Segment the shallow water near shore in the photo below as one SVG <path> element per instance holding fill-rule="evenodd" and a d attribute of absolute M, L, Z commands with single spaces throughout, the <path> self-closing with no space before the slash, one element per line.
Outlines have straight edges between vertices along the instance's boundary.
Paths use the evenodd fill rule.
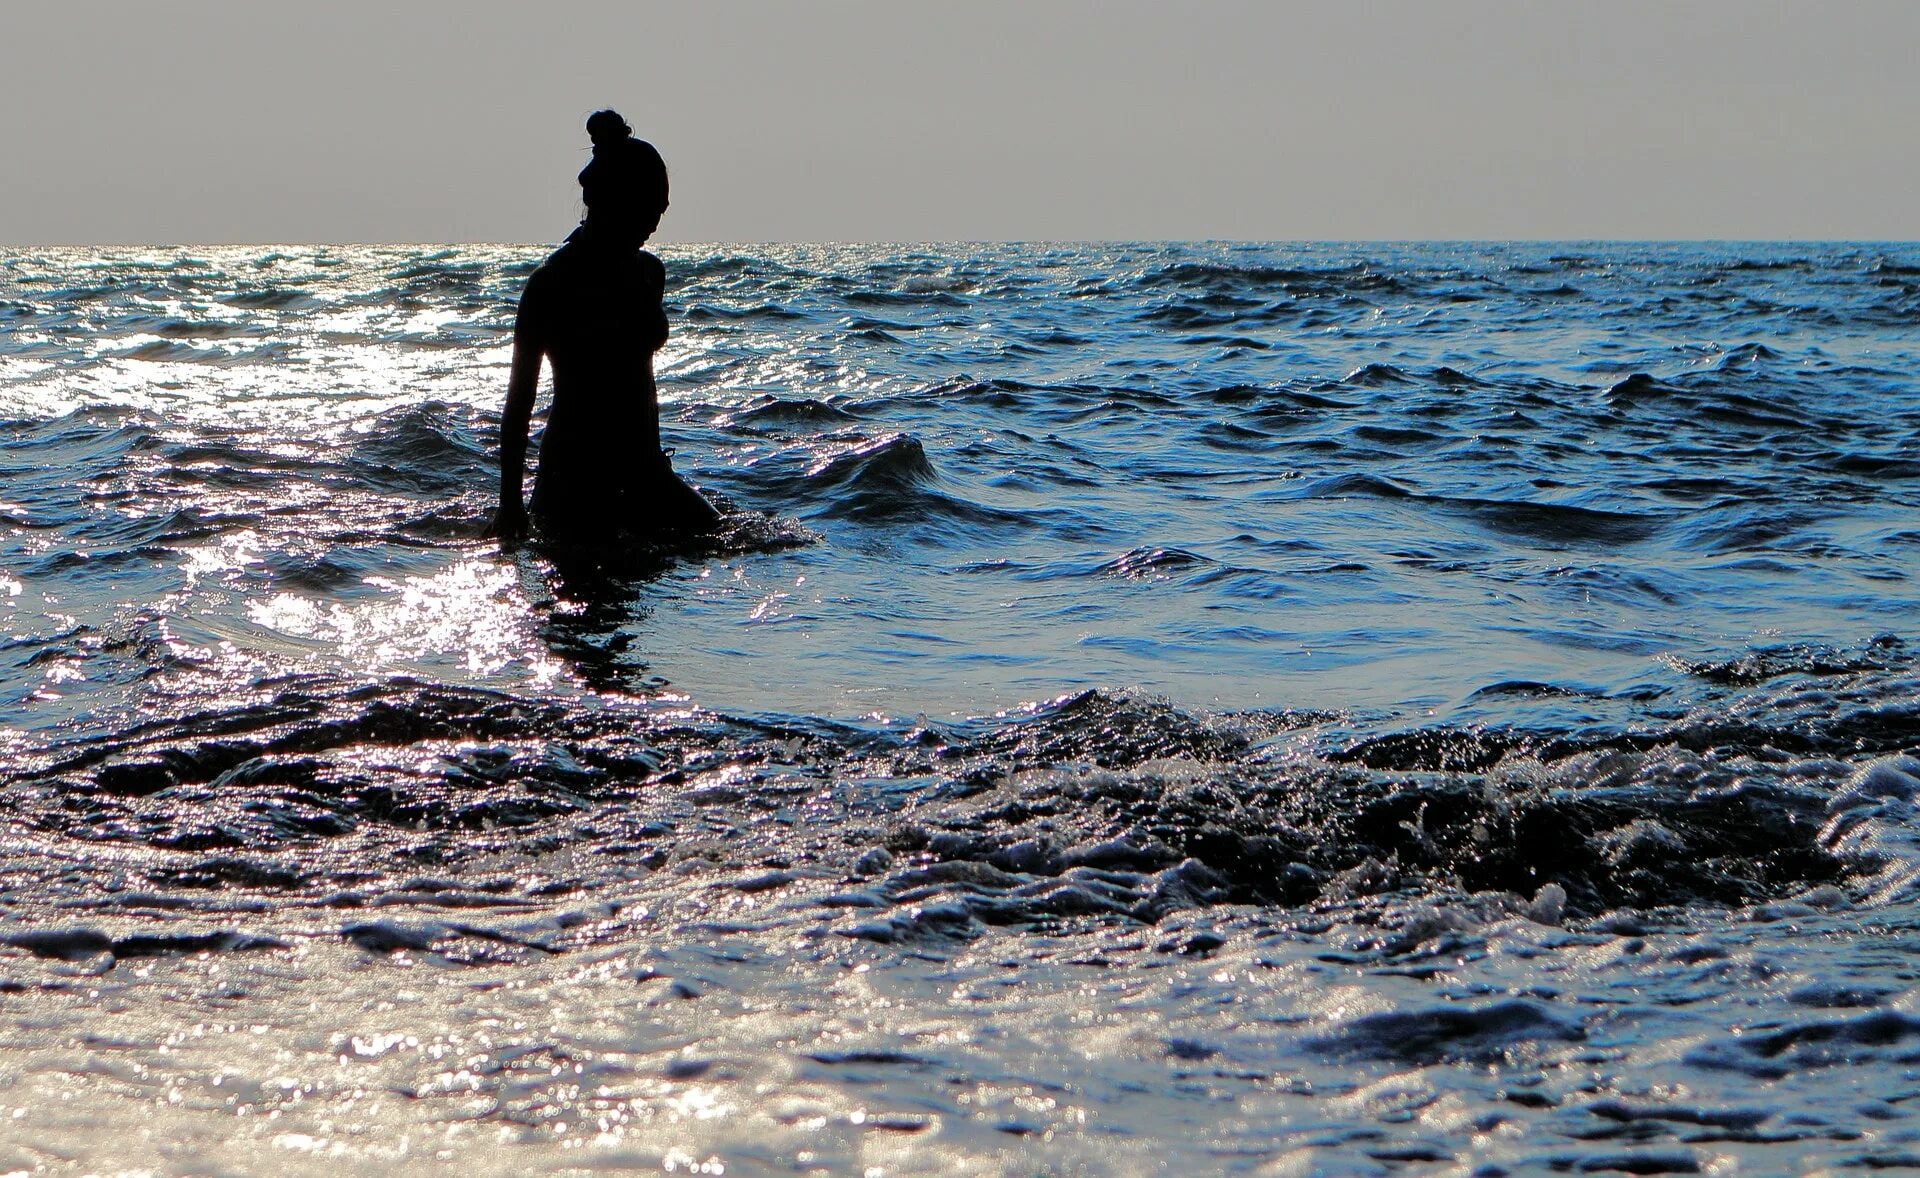
<path fill-rule="evenodd" d="M 511 1173 L 642 1166 L 678 1172 L 1807 1172 L 1920 1164 L 1920 995 L 1911 978 L 1920 920 L 1920 640 L 1911 572 L 1920 544 L 1920 251 L 1909 245 L 1152 245 L 667 247 L 672 338 L 659 360 L 664 432 L 679 472 L 730 509 L 724 534 L 697 550 L 600 556 L 483 544 L 514 299 L 540 247 L 41 250 L 0 255 L 0 721 L 5 905 L 0 947 L 0 1169 L 385 1172 L 397 1165 Z"/>

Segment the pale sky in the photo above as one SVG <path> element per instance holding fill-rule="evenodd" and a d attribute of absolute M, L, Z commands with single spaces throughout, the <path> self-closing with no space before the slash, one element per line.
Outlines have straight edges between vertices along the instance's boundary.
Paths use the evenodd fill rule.
<path fill-rule="evenodd" d="M 1920 238 L 1920 3 L 1915 0 L 1362 0 L 1248 3 L 1015 0 L 647 4 L 630 0 L 59 1 L 4 0 L 0 28 L 0 244 L 557 241 L 576 219 L 587 113 L 611 104 L 662 151 L 674 177 L 662 241 L 1525 238 Z"/>

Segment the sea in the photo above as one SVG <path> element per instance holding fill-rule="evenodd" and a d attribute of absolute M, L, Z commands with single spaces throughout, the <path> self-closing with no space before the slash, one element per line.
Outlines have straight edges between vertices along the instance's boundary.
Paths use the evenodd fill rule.
<path fill-rule="evenodd" d="M 486 541 L 516 298 L 549 246 L 6 249 L 0 262 L 0 1172 L 135 1174 L 1589 1174 L 1840 1174 L 1920 1165 L 1920 245 L 1875 243 L 666 245 L 671 339 L 657 357 L 663 435 L 677 470 L 727 512 L 717 536 L 679 549 Z"/>

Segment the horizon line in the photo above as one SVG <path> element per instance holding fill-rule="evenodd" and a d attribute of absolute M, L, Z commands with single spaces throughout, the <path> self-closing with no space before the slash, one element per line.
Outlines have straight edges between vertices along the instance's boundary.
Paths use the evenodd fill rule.
<path fill-rule="evenodd" d="M 1171 237 L 854 239 L 850 238 L 673 240 L 645 243 L 651 247 L 893 246 L 950 246 L 1219 245 L 1242 246 L 1616 244 L 1674 245 L 1920 245 L 1920 238 L 1844 237 L 1712 237 L 1536 236 L 1505 238 L 1473 237 L 1361 237 L 1307 238 Z M 560 242 L 489 240 L 393 240 L 128 241 L 0 243 L 0 251 L 43 249 L 80 250 L 90 249 L 303 248 L 330 247 L 357 248 L 459 248 L 463 247 L 542 248 L 557 246 Z"/>

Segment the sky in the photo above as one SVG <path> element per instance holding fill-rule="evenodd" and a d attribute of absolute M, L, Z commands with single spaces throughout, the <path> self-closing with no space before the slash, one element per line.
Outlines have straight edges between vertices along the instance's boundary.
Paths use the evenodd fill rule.
<path fill-rule="evenodd" d="M 0 244 L 557 241 L 581 215 L 575 175 L 588 156 L 584 116 L 610 104 L 663 151 L 674 181 L 661 241 L 1246 240 L 1712 238 L 1909 239 L 1919 237 L 1920 3 L 1913 0 L 1381 0 L 1145 3 L 1128 0 L 645 3 L 634 0 L 314 0 L 22 3 L 7 5 L 0 53 Z"/>

